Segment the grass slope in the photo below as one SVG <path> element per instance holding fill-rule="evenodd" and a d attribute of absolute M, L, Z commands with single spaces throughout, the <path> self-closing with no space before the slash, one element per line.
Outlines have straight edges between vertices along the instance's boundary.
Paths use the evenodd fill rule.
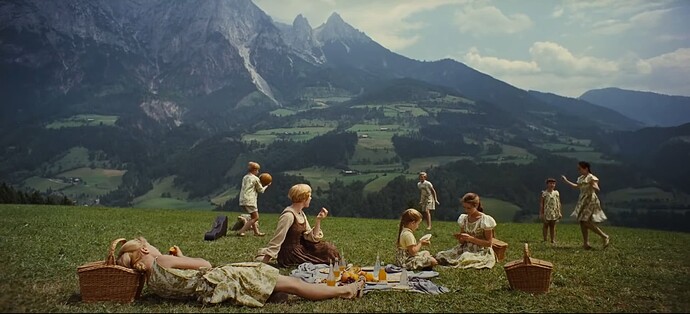
<path fill-rule="evenodd" d="M 490 270 L 460 270 L 437 267 L 440 275 L 434 282 L 450 288 L 453 292 L 436 296 L 399 292 L 373 292 L 356 301 L 334 299 L 320 302 L 292 299 L 286 303 L 268 304 L 262 308 L 247 308 L 224 304 L 205 307 L 193 301 L 166 300 L 153 295 L 145 289 L 142 299 L 129 305 L 107 303 L 85 304 L 80 301 L 78 279 L 76 267 L 85 263 L 104 259 L 109 245 L 116 238 L 142 235 L 162 249 L 177 243 L 188 256 L 203 256 L 216 265 L 226 263 L 252 260 L 257 249 L 269 242 L 269 237 L 223 237 L 215 241 L 203 241 L 203 235 L 211 226 L 216 215 L 228 215 L 232 222 L 239 213 L 225 212 L 115 208 L 14 205 L 0 205 L 0 265 L 0 312 L 432 312 L 690 312 L 690 256 L 682 244 L 690 242 L 690 234 L 603 226 L 612 237 L 612 246 L 605 250 L 600 249 L 600 239 L 593 239 L 596 250 L 582 251 L 579 227 L 571 224 L 558 224 L 558 245 L 554 247 L 540 243 L 541 231 L 539 224 L 499 224 L 496 231 L 499 238 L 509 243 L 506 261 L 518 259 L 523 255 L 518 249 L 523 242 L 529 242 L 533 257 L 553 262 L 555 266 L 550 293 L 543 295 L 533 295 L 509 290 L 502 262 Z M 330 217 L 323 222 L 326 238 L 336 244 L 353 264 L 370 265 L 378 252 L 385 262 L 391 262 L 398 221 Z M 458 228 L 453 222 L 434 222 L 432 245 L 428 248 L 432 253 L 454 246 L 454 241 L 449 234 Z M 262 214 L 262 229 L 270 234 L 277 222 L 277 214 Z M 316 210 L 308 209 L 309 218 L 312 223 Z M 288 274 L 290 269 L 282 269 L 281 273 Z"/>

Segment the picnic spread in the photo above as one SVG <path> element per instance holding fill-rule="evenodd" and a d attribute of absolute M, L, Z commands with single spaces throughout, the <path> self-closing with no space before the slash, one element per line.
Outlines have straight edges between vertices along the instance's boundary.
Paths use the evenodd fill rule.
<path fill-rule="evenodd" d="M 440 294 L 450 292 L 448 288 L 436 284 L 430 280 L 436 277 L 440 274 L 434 271 L 423 271 L 417 272 L 407 271 L 408 280 L 406 285 L 400 283 L 403 269 L 393 264 L 389 264 L 385 266 L 385 271 L 387 275 L 387 282 L 367 281 L 364 289 L 364 293 L 375 291 L 400 291 L 433 294 Z M 306 282 L 326 285 L 326 278 L 328 277 L 329 265 L 325 264 L 314 264 L 306 262 L 301 264 L 291 272 L 290 276 L 298 278 Z M 361 267 L 360 269 L 364 271 L 373 269 L 373 267 Z M 351 269 L 355 267 L 350 264 L 347 269 Z"/>

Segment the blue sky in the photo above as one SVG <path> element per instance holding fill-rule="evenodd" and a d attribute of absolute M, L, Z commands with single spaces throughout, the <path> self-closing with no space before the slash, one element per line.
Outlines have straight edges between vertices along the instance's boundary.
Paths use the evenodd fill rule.
<path fill-rule="evenodd" d="M 585 1 L 515 0 L 488 1 L 444 0 L 253 0 L 256 4 L 276 21 L 290 23 L 299 14 L 303 14 L 314 28 L 318 27 L 334 12 L 340 14 L 344 20 L 390 50 L 417 60 L 435 60 L 451 58 L 522 89 L 556 93 L 564 96 L 577 97 L 589 89 L 612 87 L 655 92 L 665 94 L 690 96 L 690 1 L 610 0 Z"/>

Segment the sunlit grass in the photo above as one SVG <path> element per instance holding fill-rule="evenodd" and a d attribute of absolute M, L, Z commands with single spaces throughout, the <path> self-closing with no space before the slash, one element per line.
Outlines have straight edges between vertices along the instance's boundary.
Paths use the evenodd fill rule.
<path fill-rule="evenodd" d="M 440 276 L 433 281 L 453 291 L 442 295 L 428 295 L 399 292 L 371 292 L 358 301 L 332 300 L 317 302 L 296 299 L 283 303 L 270 303 L 262 308 L 238 307 L 228 304 L 205 307 L 195 301 L 164 300 L 145 290 L 142 299 L 127 305 L 104 303 L 85 304 L 80 301 L 78 279 L 76 268 L 85 263 L 104 259 L 110 242 L 119 237 L 129 238 L 142 235 L 162 249 L 176 243 L 189 256 L 203 256 L 215 265 L 252 260 L 257 250 L 268 242 L 270 238 L 225 236 L 215 241 L 203 241 L 203 234 L 210 229 L 216 215 L 227 215 L 233 223 L 239 212 L 225 212 L 118 208 L 0 205 L 0 276 L 0 311 L 7 312 L 421 312 L 690 312 L 690 254 L 684 248 L 684 243 L 690 243 L 690 234 L 649 230 L 602 226 L 612 237 L 612 246 L 602 251 L 600 239 L 593 235 L 594 251 L 582 251 L 579 226 L 572 224 L 558 224 L 557 246 L 541 244 L 541 224 L 500 223 L 496 230 L 498 237 L 509 244 L 506 261 L 518 260 L 523 255 L 519 249 L 524 241 L 529 243 L 533 257 L 552 262 L 554 267 L 550 292 L 544 295 L 533 295 L 509 290 L 502 262 L 489 270 L 460 270 L 437 267 Z M 392 262 L 398 221 L 394 220 L 330 217 L 322 223 L 326 239 L 335 243 L 353 264 L 371 265 L 378 253 L 385 262 Z M 433 253 L 452 247 L 455 243 L 450 234 L 458 229 L 456 222 L 434 222 L 432 244 L 427 249 Z M 278 216 L 274 214 L 261 214 L 262 230 L 270 233 L 275 228 Z M 308 216 L 312 223 L 317 210 L 307 209 Z M 281 273 L 287 274 L 291 269 L 281 269 Z M 417 231 L 417 238 L 426 232 Z"/>

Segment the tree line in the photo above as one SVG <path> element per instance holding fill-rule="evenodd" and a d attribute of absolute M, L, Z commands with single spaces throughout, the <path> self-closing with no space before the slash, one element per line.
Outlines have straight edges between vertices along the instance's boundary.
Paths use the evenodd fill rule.
<path fill-rule="evenodd" d="M 57 195 L 53 194 L 45 195 L 35 190 L 29 191 L 24 191 L 16 189 L 4 182 L 0 183 L 0 203 L 5 204 L 34 204 L 57 205 L 73 205 L 74 202 L 64 195 Z"/>

